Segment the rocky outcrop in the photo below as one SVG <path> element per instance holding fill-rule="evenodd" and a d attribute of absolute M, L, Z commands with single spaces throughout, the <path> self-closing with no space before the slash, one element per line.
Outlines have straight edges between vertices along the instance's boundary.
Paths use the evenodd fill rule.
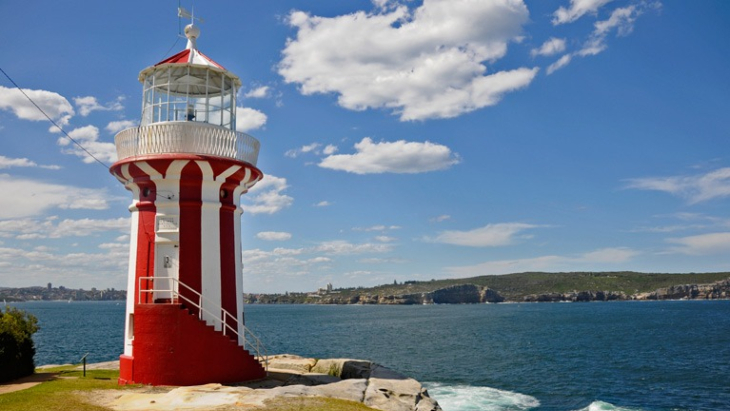
<path fill-rule="evenodd" d="M 442 411 L 437 402 L 429 396 L 427 390 L 417 381 L 371 361 L 352 359 L 325 359 L 317 360 L 288 355 L 272 356 L 269 361 L 269 373 L 283 383 L 282 388 L 293 386 L 302 386 L 296 390 L 303 395 L 316 395 L 350 400 L 360 402 L 372 408 L 387 411 Z M 288 394 L 292 393 L 292 389 L 286 389 Z M 307 370 L 308 364 L 313 364 Z"/>
<path fill-rule="evenodd" d="M 389 305 L 412 305 L 435 304 L 466 304 L 503 302 L 505 299 L 496 291 L 487 287 L 483 287 L 472 284 L 462 284 L 438 289 L 430 292 L 394 295 L 362 294 L 349 296 L 333 295 L 325 295 L 314 302 L 317 304 L 359 304 L 368 305 L 372 304 Z"/>
<path fill-rule="evenodd" d="M 730 279 L 708 284 L 695 284 L 677 285 L 665 288 L 660 288 L 652 292 L 635 294 L 631 299 L 638 300 L 668 300 L 691 299 L 726 299 L 730 298 Z"/>
<path fill-rule="evenodd" d="M 291 355 L 269 356 L 268 378 L 235 386 L 226 386 L 219 384 L 210 384 L 186 387 L 143 387 L 121 391 L 113 390 L 111 395 L 94 395 L 91 402 L 119 411 L 167 411 L 183 409 L 188 410 L 233 409 L 255 409 L 266 405 L 269 401 L 293 399 L 299 397 L 325 397 L 361 403 L 373 409 L 385 411 L 442 411 L 437 401 L 431 398 L 419 382 L 371 361 L 351 359 L 323 359 L 319 360 Z"/>
<path fill-rule="evenodd" d="M 600 301 L 611 301 L 626 300 L 630 298 L 623 292 L 607 291 L 583 291 L 575 292 L 561 293 L 556 293 L 534 294 L 525 296 L 522 301 L 527 302 L 577 302 Z"/>

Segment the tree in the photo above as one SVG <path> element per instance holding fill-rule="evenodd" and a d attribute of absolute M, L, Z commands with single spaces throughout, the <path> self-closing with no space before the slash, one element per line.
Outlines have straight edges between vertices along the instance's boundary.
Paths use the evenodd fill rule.
<path fill-rule="evenodd" d="M 36 317 L 23 311 L 7 306 L 4 313 L 0 308 L 0 382 L 10 381 L 25 376 L 33 374 L 35 367 L 34 361 L 35 349 L 32 335 L 39 330 Z"/>

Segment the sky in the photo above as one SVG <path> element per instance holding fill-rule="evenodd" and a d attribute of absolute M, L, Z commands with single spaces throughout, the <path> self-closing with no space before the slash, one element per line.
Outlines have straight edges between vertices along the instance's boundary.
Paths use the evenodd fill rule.
<path fill-rule="evenodd" d="M 29 0 L 0 2 L 2 50 L 0 66 L 45 113 L 105 165 L 87 156 L 44 117 L 4 75 L 0 75 L 0 286 L 16 287 L 52 284 L 72 288 L 125 288 L 128 263 L 131 195 L 107 170 L 116 159 L 114 134 L 140 121 L 142 85 L 137 80 L 140 71 L 186 48 L 180 33 L 189 20 L 177 18 L 178 3 L 202 18 L 197 48 L 243 80 L 237 103 L 238 130 L 254 135 L 261 143 L 258 165 L 266 177 L 242 197 L 242 235 L 244 292 L 312 291 L 331 282 L 335 288 L 532 271 L 578 271 L 705 272 L 730 271 L 730 24 L 730 2 L 723 0 L 445 0 L 197 1 L 52 2 Z"/>

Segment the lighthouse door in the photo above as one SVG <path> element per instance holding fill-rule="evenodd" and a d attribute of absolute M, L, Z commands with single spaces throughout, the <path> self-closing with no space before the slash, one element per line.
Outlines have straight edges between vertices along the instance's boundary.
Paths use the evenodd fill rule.
<path fill-rule="evenodd" d="M 154 302 L 171 302 L 177 293 L 177 284 L 174 280 L 178 280 L 179 256 L 179 248 L 178 244 L 163 243 L 157 245 L 155 271 L 155 289 Z"/>

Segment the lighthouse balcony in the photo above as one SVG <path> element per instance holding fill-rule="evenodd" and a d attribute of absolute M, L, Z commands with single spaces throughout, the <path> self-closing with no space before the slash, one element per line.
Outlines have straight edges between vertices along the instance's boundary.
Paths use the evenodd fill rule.
<path fill-rule="evenodd" d="M 244 161 L 256 167 L 260 145 L 257 139 L 245 133 L 234 131 L 220 126 L 199 122 L 181 121 L 155 123 L 127 129 L 120 132 L 115 136 L 115 144 L 119 161 L 135 157 L 152 156 L 163 154 L 188 154 L 212 156 Z"/>

